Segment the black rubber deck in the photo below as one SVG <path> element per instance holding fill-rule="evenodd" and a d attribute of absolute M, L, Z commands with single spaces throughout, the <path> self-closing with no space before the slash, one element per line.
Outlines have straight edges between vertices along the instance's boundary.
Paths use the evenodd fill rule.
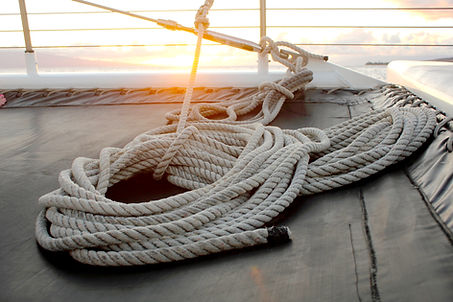
<path fill-rule="evenodd" d="M 426 195 L 409 179 L 406 166 L 417 159 L 412 159 L 362 182 L 333 191 L 297 199 L 292 207 L 276 223 L 289 226 L 292 232 L 292 242 L 275 246 L 266 246 L 214 255 L 177 263 L 124 268 L 109 268 L 91 267 L 77 263 L 64 253 L 52 253 L 40 249 L 34 240 L 34 224 L 39 208 L 37 201 L 40 196 L 56 188 L 58 172 L 71 166 L 72 159 L 79 156 L 97 157 L 100 150 L 107 146 L 123 146 L 139 133 L 164 124 L 163 114 L 179 105 L 148 104 L 144 105 L 12 108 L 0 110 L 0 204 L 1 208 L 0 257 L 0 301 L 231 301 L 453 301 L 453 246 L 447 230 L 427 205 Z M 369 109 L 370 104 L 354 105 L 331 103 L 332 94 L 323 99 L 321 92 L 310 93 L 307 102 L 287 103 L 274 124 L 287 128 L 297 128 L 306 126 L 326 128 Z M 125 201 L 135 201 L 161 197 L 165 192 L 152 190 L 153 186 L 162 187 L 145 175 L 114 186 L 109 192 L 110 196 Z M 166 183 L 167 192 L 179 191 Z M 445 185 L 450 191 L 451 177 Z M 450 154 L 447 165 L 452 163 Z"/>

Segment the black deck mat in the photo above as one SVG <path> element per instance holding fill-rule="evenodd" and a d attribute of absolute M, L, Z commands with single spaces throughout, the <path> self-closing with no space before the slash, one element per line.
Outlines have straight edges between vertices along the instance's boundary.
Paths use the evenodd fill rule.
<path fill-rule="evenodd" d="M 56 188 L 58 172 L 70 166 L 76 156 L 97 157 L 100 150 L 107 146 L 123 146 L 139 133 L 165 123 L 163 114 L 179 105 L 149 104 L 143 105 L 15 108 L 0 110 L 0 202 L 2 231 L 0 235 L 0 301 L 268 301 L 453 301 L 453 247 L 445 233 L 433 217 L 419 192 L 407 176 L 404 163 L 359 183 L 328 192 L 300 198 L 279 218 L 278 223 L 289 226 L 292 232 L 292 242 L 275 246 L 266 246 L 218 254 L 170 264 L 123 268 L 109 268 L 91 267 L 77 263 L 64 253 L 53 253 L 41 250 L 34 240 L 34 222 L 39 209 L 37 198 Z M 367 104 L 348 105 L 323 100 L 322 93 L 308 94 L 307 103 L 295 102 L 286 104 L 274 124 L 287 128 L 296 128 L 306 126 L 326 128 L 369 109 Z M 109 193 L 130 200 L 157 198 L 160 193 L 138 190 L 147 180 L 145 175 L 114 189 Z"/>

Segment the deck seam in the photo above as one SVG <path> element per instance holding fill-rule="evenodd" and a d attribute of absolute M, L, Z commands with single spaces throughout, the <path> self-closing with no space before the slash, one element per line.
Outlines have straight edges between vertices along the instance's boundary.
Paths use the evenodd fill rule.
<path fill-rule="evenodd" d="M 356 256 L 353 239 L 351 225 L 350 223 L 348 224 L 349 228 L 349 232 L 351 248 L 353 259 L 354 264 L 355 282 L 355 286 L 356 294 L 358 298 L 359 302 L 362 302 L 361 296 L 360 295 L 358 286 L 359 280 L 357 268 L 357 263 Z"/>
<path fill-rule="evenodd" d="M 366 241 L 370 260 L 370 281 L 371 297 L 373 302 L 380 302 L 381 300 L 377 282 L 377 271 L 378 273 L 376 252 L 373 245 L 371 233 L 369 226 L 368 213 L 363 192 L 361 187 L 359 193 L 359 197 L 362 213 L 362 227 Z"/>

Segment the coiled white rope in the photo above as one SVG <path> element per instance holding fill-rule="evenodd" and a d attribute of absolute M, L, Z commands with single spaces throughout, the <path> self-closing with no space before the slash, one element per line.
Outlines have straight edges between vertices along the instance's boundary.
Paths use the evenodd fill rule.
<path fill-rule="evenodd" d="M 41 246 L 52 251 L 67 250 L 77 261 L 97 265 L 136 265 L 179 260 L 222 251 L 261 244 L 289 236 L 285 228 L 269 229 L 264 226 L 290 205 L 297 195 L 315 193 L 346 185 L 375 173 L 411 154 L 430 136 L 435 124 L 434 112 L 419 108 L 393 108 L 367 114 L 322 131 L 312 128 L 289 130 L 255 124 L 238 126 L 221 123 L 194 123 L 183 131 L 183 135 L 176 134 L 176 125 L 170 125 L 141 134 L 123 148 L 106 148 L 101 151 L 99 159 L 76 158 L 70 170 L 61 171 L 59 178 L 60 189 L 40 197 L 39 202 L 44 208 L 37 218 L 36 237 Z M 166 171 L 168 181 L 191 191 L 159 200 L 127 205 L 104 197 L 108 187 L 141 172 L 152 171 L 160 176 L 161 160 L 167 155 L 170 159 Z M 318 158 L 310 162 L 310 157 Z"/>
<path fill-rule="evenodd" d="M 378 172 L 413 153 L 431 134 L 436 122 L 433 111 L 416 108 L 396 108 L 372 112 L 325 130 L 310 128 L 287 130 L 263 125 L 273 120 L 287 98 L 291 99 L 295 91 L 304 87 L 305 83 L 311 80 L 312 73 L 303 68 L 305 53 L 298 58 L 284 62 L 295 75 L 278 83 L 265 83 L 250 105 L 240 100 L 217 106 L 206 105 L 190 108 L 190 88 L 182 109 L 178 125 L 168 125 L 141 134 L 123 148 L 105 148 L 100 152 L 99 159 L 75 158 L 71 169 L 62 171 L 59 177 L 60 188 L 41 197 L 38 202 L 43 208 L 36 221 L 36 239 L 43 248 L 53 251 L 68 251 L 73 258 L 86 264 L 116 266 L 139 265 L 180 260 L 218 252 L 288 239 L 290 234 L 286 227 L 265 227 L 268 223 L 292 203 L 298 195 L 316 193 L 346 185 Z M 109 187 L 136 174 L 153 171 L 156 180 L 166 175 L 168 181 L 190 191 L 170 197 L 153 201 L 131 204 L 114 201 L 105 196 Z M 261 110 L 255 117 L 247 121 L 237 121 L 237 117 L 250 112 L 261 104 Z M 227 113 L 228 118 L 219 123 L 208 118 L 219 113 Z M 200 19 L 204 24 L 209 4 L 201 10 Z M 170 120 L 179 120 L 179 113 L 169 114 Z M 268 51 L 276 51 L 271 44 Z"/>
<path fill-rule="evenodd" d="M 448 152 L 453 152 L 453 117 L 448 115 L 435 107 L 423 99 L 414 94 L 410 91 L 404 87 L 399 85 L 389 84 L 381 87 L 380 92 L 384 94 L 387 98 L 383 105 L 385 107 L 393 106 L 394 107 L 421 107 L 428 108 L 434 111 L 436 115 L 438 123 L 435 129 L 433 134 L 435 138 L 442 132 L 447 131 L 449 132 L 449 134 L 445 144 Z"/>

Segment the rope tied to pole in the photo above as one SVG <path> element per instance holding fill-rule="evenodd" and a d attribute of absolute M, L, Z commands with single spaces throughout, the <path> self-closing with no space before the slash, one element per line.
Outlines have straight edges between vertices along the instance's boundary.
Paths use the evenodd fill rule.
<path fill-rule="evenodd" d="M 325 56 L 320 55 L 309 52 L 293 44 L 287 42 L 281 41 L 274 42 L 273 40 L 266 36 L 261 39 L 260 44 L 262 49 L 261 54 L 270 54 L 273 60 L 280 63 L 288 68 L 288 72 L 296 72 L 301 70 L 301 68 L 307 65 L 310 58 L 322 60 L 325 60 Z M 285 47 L 291 50 L 295 52 L 285 52 Z"/>
<path fill-rule="evenodd" d="M 277 115 L 285 101 L 294 97 L 294 93 L 298 91 L 303 91 L 305 87 L 313 78 L 313 72 L 303 67 L 301 70 L 281 80 L 277 83 L 271 82 L 265 82 L 260 85 L 261 87 L 257 93 L 249 97 L 241 99 L 225 101 L 207 104 L 200 103 L 188 108 L 186 121 L 221 122 L 232 124 L 241 124 L 258 122 L 264 124 L 269 124 Z M 182 110 L 177 109 L 167 113 L 165 117 L 170 123 L 179 121 Z M 259 109 L 255 115 L 244 120 L 240 119 L 258 108 Z M 227 115 L 222 119 L 218 119 L 221 114 Z"/>

